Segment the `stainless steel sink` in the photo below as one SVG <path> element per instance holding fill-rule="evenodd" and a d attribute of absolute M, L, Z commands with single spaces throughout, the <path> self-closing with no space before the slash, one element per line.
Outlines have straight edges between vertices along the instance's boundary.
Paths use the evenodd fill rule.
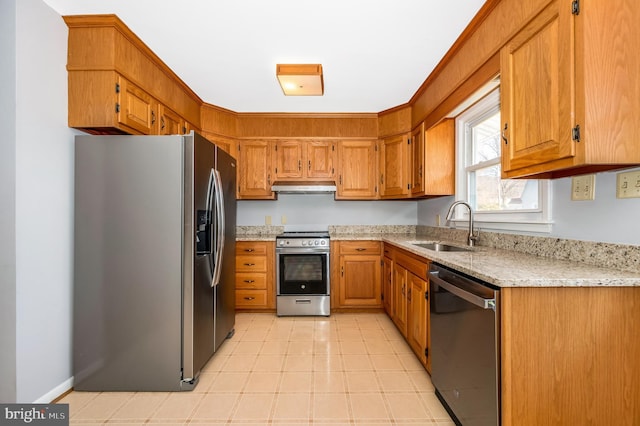
<path fill-rule="evenodd" d="M 413 245 L 430 250 L 437 251 L 454 252 L 467 251 L 471 251 L 474 249 L 470 248 L 457 246 L 441 243 L 414 243 Z"/>

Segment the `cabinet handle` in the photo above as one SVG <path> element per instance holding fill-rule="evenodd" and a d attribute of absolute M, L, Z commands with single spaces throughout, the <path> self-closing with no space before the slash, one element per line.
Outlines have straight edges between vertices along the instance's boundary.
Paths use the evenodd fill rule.
<path fill-rule="evenodd" d="M 408 301 L 411 301 L 411 297 L 412 291 L 411 293 L 411 288 L 409 288 L 407 297 Z"/>
<path fill-rule="evenodd" d="M 269 186 L 271 183 L 270 174 L 269 173 L 267 179 Z"/>
<path fill-rule="evenodd" d="M 422 178 L 423 174 L 423 167 L 424 166 L 420 165 L 419 170 L 419 178 Z"/>
<path fill-rule="evenodd" d="M 161 117 L 161 130 L 164 130 L 165 128 L 165 122 L 164 117 Z"/>
<path fill-rule="evenodd" d="M 383 184 L 384 184 L 384 176 L 382 173 L 380 176 L 380 183 Z"/>
<path fill-rule="evenodd" d="M 255 300 L 255 297 L 244 297 L 244 299 L 249 301 L 254 300 Z"/>
<path fill-rule="evenodd" d="M 344 276 L 344 266 L 342 266 L 341 269 L 341 276 L 345 277 Z"/>
<path fill-rule="evenodd" d="M 301 160 L 298 160 L 298 168 L 300 172 L 301 169 Z"/>
<path fill-rule="evenodd" d="M 244 263 L 244 266 L 255 266 L 255 263 Z"/>
<path fill-rule="evenodd" d="M 152 110 L 151 113 L 151 123 L 152 125 L 155 124 L 156 118 L 155 113 L 156 112 Z"/>
<path fill-rule="evenodd" d="M 245 252 L 253 252 L 254 250 L 255 249 L 247 248 L 249 249 L 244 249 Z"/>
<path fill-rule="evenodd" d="M 366 248 L 356 248 L 355 250 L 360 252 L 365 251 L 366 251 Z"/>
<path fill-rule="evenodd" d="M 506 133 L 508 129 L 508 124 L 509 123 L 505 122 L 504 127 L 502 133 L 502 138 L 506 146 L 507 143 L 508 145 L 508 141 Z"/>
<path fill-rule="evenodd" d="M 255 280 L 244 280 L 245 283 L 251 283 L 255 282 Z"/>
<path fill-rule="evenodd" d="M 404 297 L 405 293 L 405 287 L 404 283 L 401 287 L 401 293 Z"/>
<path fill-rule="evenodd" d="M 308 160 L 308 170 L 311 170 L 311 160 Z"/>
<path fill-rule="evenodd" d="M 339 178 L 339 184 L 342 185 L 342 175 L 340 175 Z"/>

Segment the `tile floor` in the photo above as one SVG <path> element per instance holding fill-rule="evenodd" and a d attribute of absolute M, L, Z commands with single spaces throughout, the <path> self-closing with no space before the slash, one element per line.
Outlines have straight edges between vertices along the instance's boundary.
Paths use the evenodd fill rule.
<path fill-rule="evenodd" d="M 121 424 L 208 425 L 307 425 L 311 426 L 368 425 L 454 425 L 436 397 L 430 378 L 386 314 L 334 314 L 329 317 L 277 317 L 273 314 L 240 313 L 236 317 L 236 334 L 223 345 L 204 368 L 199 383 L 193 392 L 132 393 L 128 392 L 71 392 L 59 402 L 70 403 L 71 425 Z"/>

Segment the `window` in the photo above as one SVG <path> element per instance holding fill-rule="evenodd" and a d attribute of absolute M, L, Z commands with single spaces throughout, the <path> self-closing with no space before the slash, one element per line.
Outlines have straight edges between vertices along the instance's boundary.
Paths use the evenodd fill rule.
<path fill-rule="evenodd" d="M 501 149 L 502 145 L 501 130 L 499 89 L 495 89 L 475 104 L 456 117 L 457 162 L 456 199 L 468 201 L 475 213 L 474 218 L 480 228 L 485 228 L 526 231 L 550 232 L 548 182 L 544 180 L 501 179 Z M 464 220 L 465 209 L 457 209 L 455 219 Z"/>

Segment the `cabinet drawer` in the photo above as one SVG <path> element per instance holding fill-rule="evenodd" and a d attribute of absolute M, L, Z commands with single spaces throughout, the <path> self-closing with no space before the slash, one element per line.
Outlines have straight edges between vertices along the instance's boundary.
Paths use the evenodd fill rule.
<path fill-rule="evenodd" d="M 256 255 L 265 256 L 267 253 L 268 242 L 262 241 L 241 241 L 236 243 L 236 255 Z"/>
<path fill-rule="evenodd" d="M 236 289 L 246 289 L 250 290 L 261 289 L 267 290 L 266 281 L 267 281 L 265 273 L 236 273 Z"/>
<path fill-rule="evenodd" d="M 340 241 L 340 254 L 363 254 L 372 255 L 370 254 L 381 255 L 381 242 L 377 241 Z"/>
<path fill-rule="evenodd" d="M 427 279 L 427 272 L 429 267 L 429 263 L 423 259 L 419 259 L 403 251 L 397 250 L 395 254 L 395 260 L 396 264 L 400 265 L 415 275 L 423 279 Z"/>
<path fill-rule="evenodd" d="M 263 256 L 256 256 L 236 255 L 236 272 L 267 272 L 267 258 Z"/>
<path fill-rule="evenodd" d="M 266 290 L 236 290 L 236 308 L 266 307 L 267 303 L 267 295 Z"/>

